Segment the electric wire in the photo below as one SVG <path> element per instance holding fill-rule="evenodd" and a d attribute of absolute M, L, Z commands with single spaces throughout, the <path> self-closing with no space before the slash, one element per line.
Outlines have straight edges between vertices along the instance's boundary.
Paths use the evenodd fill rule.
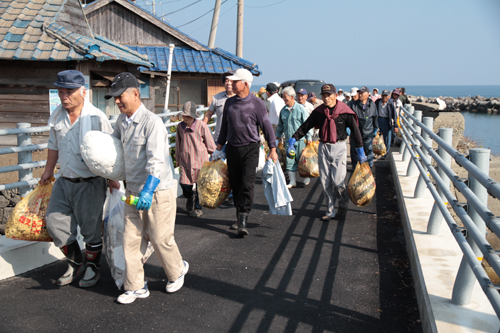
<path fill-rule="evenodd" d="M 168 15 L 178 12 L 191 6 L 197 3 L 202 1 L 203 0 L 200 0 L 196 1 L 184 7 L 172 12 L 165 14 L 159 17 L 162 18 Z"/>
<path fill-rule="evenodd" d="M 212 9 L 210 10 L 197 18 L 191 21 L 181 25 L 180 25 L 175 28 L 179 28 L 194 22 L 206 15 L 214 11 L 214 9 Z M 221 3 L 221 6 L 226 2 L 229 0 L 226 0 Z"/>

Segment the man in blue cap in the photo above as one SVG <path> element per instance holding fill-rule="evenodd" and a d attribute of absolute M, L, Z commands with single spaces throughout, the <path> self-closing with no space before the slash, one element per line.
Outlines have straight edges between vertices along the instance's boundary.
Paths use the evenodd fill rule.
<path fill-rule="evenodd" d="M 58 279 L 57 284 L 61 286 L 67 285 L 74 281 L 79 275 L 85 273 L 79 283 L 79 287 L 90 287 L 96 284 L 100 275 L 100 261 L 102 250 L 102 242 L 100 227 L 102 222 L 103 206 L 106 196 L 106 180 L 92 173 L 84 162 L 81 156 L 80 145 L 85 134 L 89 131 L 100 131 L 108 133 L 112 133 L 112 128 L 105 114 L 85 100 L 86 93 L 84 76 L 81 72 L 74 70 L 68 70 L 57 73 L 57 81 L 54 85 L 58 87 L 58 92 L 61 103 L 53 112 L 49 120 L 50 131 L 48 145 L 48 155 L 45 170 L 41 177 L 41 184 L 46 183 L 54 174 L 54 169 L 58 160 L 60 165 L 59 178 L 55 183 L 46 214 L 47 229 L 54 241 L 68 259 L 68 270 Z M 84 263 L 79 245 L 76 239 L 78 226 L 86 244 L 86 254 Z"/>
<path fill-rule="evenodd" d="M 304 88 L 300 88 L 296 93 L 298 104 L 302 105 L 308 112 L 310 114 L 314 109 L 313 105 L 309 102 L 307 100 L 308 96 L 308 92 Z"/>
<path fill-rule="evenodd" d="M 139 198 L 136 206 L 125 205 L 125 222 L 123 240 L 123 246 L 126 265 L 124 284 L 125 292 L 117 298 L 117 302 L 124 304 L 130 304 L 138 298 L 145 298 L 149 296 L 149 290 L 144 278 L 144 270 L 142 259 L 148 245 L 148 241 L 151 242 L 167 276 L 166 293 L 172 293 L 177 291 L 184 285 L 184 277 L 190 268 L 187 262 L 183 261 L 174 237 L 177 189 L 173 180 L 172 171 L 168 163 L 169 155 L 169 143 L 166 129 L 161 118 L 150 111 L 141 102 L 138 79 L 131 73 L 125 72 L 116 76 L 113 81 L 110 92 L 105 96 L 106 100 L 113 97 L 121 113 L 118 118 L 112 135 L 119 139 L 123 145 L 125 164 L 125 175 L 127 183 L 126 196 L 132 195 Z M 118 188 L 117 183 L 112 186 Z"/>

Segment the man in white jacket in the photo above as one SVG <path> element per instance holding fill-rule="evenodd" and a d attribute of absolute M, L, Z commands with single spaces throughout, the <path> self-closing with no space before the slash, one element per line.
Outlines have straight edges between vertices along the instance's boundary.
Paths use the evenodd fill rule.
<path fill-rule="evenodd" d="M 53 85 L 57 86 L 61 105 L 54 110 L 49 120 L 50 131 L 48 146 L 48 155 L 45 170 L 41 177 L 41 184 L 46 183 L 54 174 L 54 169 L 58 160 L 60 165 L 59 178 L 55 183 L 46 214 L 47 229 L 54 241 L 68 259 L 68 270 L 58 279 L 57 284 L 61 286 L 67 285 L 74 281 L 78 276 L 85 272 L 79 283 L 79 287 L 90 287 L 96 284 L 100 275 L 100 261 L 102 250 L 102 241 L 100 227 L 102 222 L 103 206 L 106 196 L 106 179 L 95 175 L 89 169 L 82 158 L 80 145 L 85 134 L 91 130 L 112 133 L 112 128 L 104 113 L 85 100 L 86 93 L 83 74 L 75 70 L 68 70 L 57 73 L 57 82 Z M 78 226 L 86 244 L 86 254 L 84 263 L 79 245 L 76 239 Z"/>
<path fill-rule="evenodd" d="M 276 84 L 272 83 L 268 83 L 266 87 L 266 93 L 268 97 L 267 100 L 270 104 L 269 113 L 269 117 L 272 126 L 275 133 L 278 125 L 281 109 L 285 106 L 285 103 L 281 97 L 277 94 L 278 88 Z"/>

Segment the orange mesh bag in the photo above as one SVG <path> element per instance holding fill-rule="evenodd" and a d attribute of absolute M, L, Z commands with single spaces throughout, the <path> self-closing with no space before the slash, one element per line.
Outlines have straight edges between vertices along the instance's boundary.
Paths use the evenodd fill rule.
<path fill-rule="evenodd" d="M 361 207 L 368 205 L 371 201 L 375 193 L 376 186 L 374 178 L 370 168 L 368 162 L 362 164 L 358 163 L 348 184 L 348 194 L 350 199 L 356 206 Z"/>
<path fill-rule="evenodd" d="M 314 178 L 319 176 L 319 172 L 318 157 L 317 151 L 314 149 L 312 141 L 308 141 L 307 146 L 303 149 L 298 164 L 298 169 L 300 177 L 309 178 Z"/>
<path fill-rule="evenodd" d="M 46 223 L 46 212 L 52 191 L 54 178 L 52 178 L 46 185 L 39 185 L 26 197 L 21 200 L 16 206 L 9 217 L 6 226 L 5 233 L 7 238 L 29 241 L 45 241 L 49 242 L 53 241 L 47 230 Z"/>
<path fill-rule="evenodd" d="M 216 161 L 208 161 L 204 163 L 198 175 L 197 186 L 200 204 L 204 207 L 212 209 L 216 208 L 226 200 L 231 192 L 231 188 L 228 174 L 227 165 L 221 159 Z"/>

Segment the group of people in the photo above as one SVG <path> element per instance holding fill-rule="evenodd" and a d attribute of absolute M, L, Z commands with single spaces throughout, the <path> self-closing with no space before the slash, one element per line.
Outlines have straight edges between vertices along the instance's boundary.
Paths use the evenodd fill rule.
<path fill-rule="evenodd" d="M 166 292 L 175 292 L 182 287 L 190 265 L 182 257 L 175 241 L 174 234 L 177 195 L 169 162 L 169 143 L 166 129 L 161 119 L 141 103 L 138 79 L 131 73 L 125 72 L 115 77 L 106 98 L 113 98 L 121 113 L 113 129 L 106 115 L 85 99 L 86 93 L 84 75 L 75 69 L 58 72 L 56 84 L 62 102 L 49 119 L 50 130 L 47 164 L 41 179 L 42 185 L 51 179 L 58 160 L 60 165 L 59 178 L 55 183 L 46 216 L 47 230 L 68 260 L 68 269 L 56 282 L 61 286 L 68 285 L 81 276 L 79 287 L 92 287 L 99 281 L 102 246 L 101 224 L 107 187 L 111 191 L 121 188 L 119 182 L 105 179 L 92 173 L 81 157 L 80 144 L 87 131 L 102 131 L 115 137 L 122 143 L 125 162 L 126 195 L 133 195 L 139 198 L 135 206 L 125 205 L 123 247 L 126 266 L 124 282 L 125 292 L 116 299 L 118 303 L 127 304 L 149 296 L 142 260 L 150 241 L 167 275 Z M 346 105 L 333 84 L 326 84 L 321 87 L 321 100 L 312 92 L 285 87 L 279 96 L 276 83 L 269 83 L 265 89 L 268 105 L 249 91 L 254 77 L 247 69 L 239 69 L 221 75 L 224 90 L 214 96 L 208 111 L 201 120 L 195 103 L 186 101 L 181 114 L 184 120 L 177 126 L 175 159 L 180 168 L 180 182 L 189 216 L 198 217 L 203 214 L 195 185 L 203 163 L 208 160 L 226 159 L 236 214 L 236 222 L 230 226 L 242 237 L 249 234 L 247 225 L 253 204 L 254 190 L 262 133 L 270 150 L 267 159 L 277 163 L 278 157 L 276 149 L 279 142 L 284 143 L 287 153 L 286 168 L 289 178 L 288 188 L 296 187 L 296 173 L 301 152 L 314 135 L 319 138 L 318 157 L 320 180 L 327 198 L 327 212 L 320 220 L 325 221 L 346 214 L 348 199 L 345 182 L 347 154 L 346 141 L 350 135 L 351 155 L 354 163 L 367 161 L 373 166 L 373 150 L 371 146 L 374 132 L 380 129 L 389 148 L 391 141 L 391 133 L 397 130 L 396 123 L 401 94 L 400 90 L 384 91 L 379 99 L 370 99 L 368 87 L 359 88 Z M 86 244 L 85 259 L 76 240 L 78 226 Z M 215 129 L 212 134 L 207 125 L 214 114 L 217 114 Z M 311 181 L 306 178 L 303 184 L 308 185 Z"/>

